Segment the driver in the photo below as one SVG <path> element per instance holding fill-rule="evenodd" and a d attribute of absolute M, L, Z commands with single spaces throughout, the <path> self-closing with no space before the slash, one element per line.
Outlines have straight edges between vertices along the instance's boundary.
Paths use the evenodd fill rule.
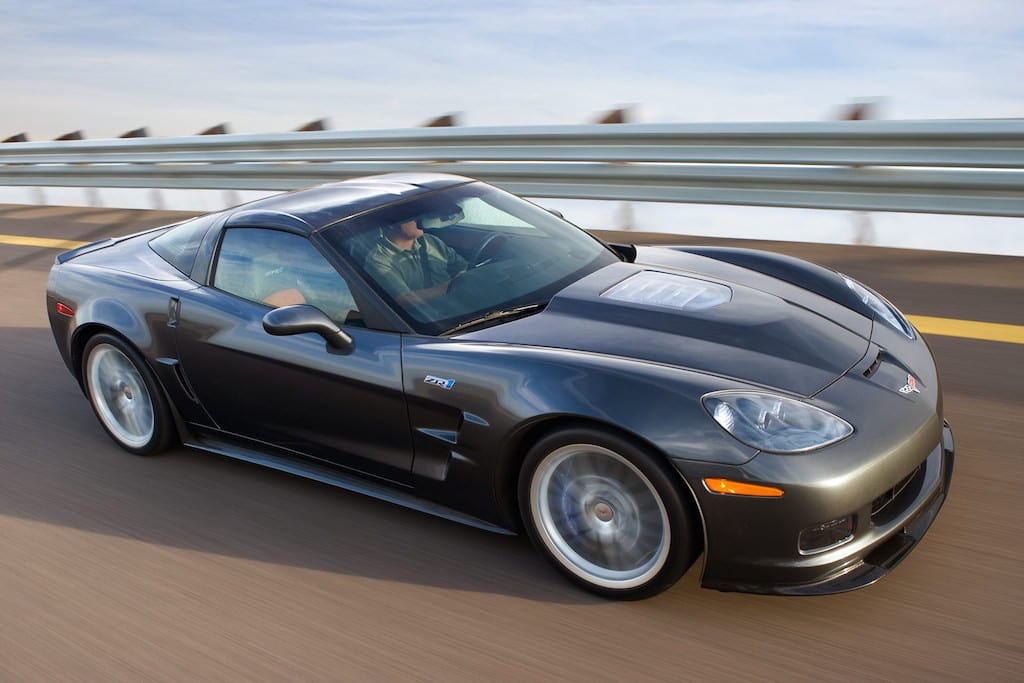
<path fill-rule="evenodd" d="M 431 299 L 445 294 L 451 280 L 468 268 L 467 261 L 438 237 L 424 233 L 416 218 L 384 227 L 380 237 L 365 259 L 364 268 L 391 296 L 400 301 L 412 298 Z"/>

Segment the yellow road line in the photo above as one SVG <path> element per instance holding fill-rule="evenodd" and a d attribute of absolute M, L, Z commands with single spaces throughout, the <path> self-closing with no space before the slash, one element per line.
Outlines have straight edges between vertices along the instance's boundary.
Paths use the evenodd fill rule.
<path fill-rule="evenodd" d="M 920 332 L 926 334 L 1019 344 L 1024 344 L 1024 326 L 1007 324 L 911 315 L 906 316 Z M 73 249 L 87 244 L 87 242 L 0 234 L 0 243 L 5 244 L 61 249 Z"/>
<path fill-rule="evenodd" d="M 85 242 L 67 240 L 10 235 L 0 234 L 0 243 L 22 246 L 28 246 L 61 249 L 73 249 L 89 243 Z"/>
<path fill-rule="evenodd" d="M 1007 324 L 953 319 L 923 316 L 907 315 L 908 320 L 921 332 L 927 334 L 1020 344 L 1024 344 L 1024 326 Z"/>

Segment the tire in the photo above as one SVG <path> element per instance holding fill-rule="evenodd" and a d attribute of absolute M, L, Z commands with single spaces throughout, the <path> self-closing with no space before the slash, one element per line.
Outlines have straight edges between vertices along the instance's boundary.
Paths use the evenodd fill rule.
<path fill-rule="evenodd" d="M 552 433 L 535 444 L 524 459 L 518 485 L 518 498 L 524 526 L 532 542 L 562 574 L 584 589 L 607 598 L 632 601 L 653 596 L 674 585 L 696 560 L 702 546 L 693 506 L 681 495 L 678 482 L 666 466 L 625 438 L 596 428 L 573 428 Z"/>
<path fill-rule="evenodd" d="M 102 332 L 90 338 L 83 349 L 82 371 L 83 383 L 94 411 L 102 426 L 115 442 L 125 450 L 136 455 L 150 455 L 166 449 L 177 435 L 166 398 L 154 375 L 138 352 L 119 338 Z"/>

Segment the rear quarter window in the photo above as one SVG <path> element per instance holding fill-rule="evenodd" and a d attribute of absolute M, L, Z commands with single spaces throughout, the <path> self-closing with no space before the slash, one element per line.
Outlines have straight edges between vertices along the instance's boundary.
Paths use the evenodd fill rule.
<path fill-rule="evenodd" d="M 152 250 L 186 276 L 190 275 L 203 239 L 209 231 L 216 217 L 212 216 L 203 216 L 191 220 L 172 228 L 150 241 L 149 245 Z"/>

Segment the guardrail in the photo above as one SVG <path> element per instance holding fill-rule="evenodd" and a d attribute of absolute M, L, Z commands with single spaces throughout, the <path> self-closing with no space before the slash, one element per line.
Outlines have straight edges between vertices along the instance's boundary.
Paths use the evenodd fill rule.
<path fill-rule="evenodd" d="M 959 121 L 854 121 L 750 124 L 644 124 L 412 129 L 356 132 L 321 132 L 7 143 L 0 146 L 0 185 L 282 190 L 374 173 L 423 170 L 454 173 L 483 179 L 520 194 L 537 197 L 703 203 L 1024 217 L 1024 120 L 963 120 Z"/>

